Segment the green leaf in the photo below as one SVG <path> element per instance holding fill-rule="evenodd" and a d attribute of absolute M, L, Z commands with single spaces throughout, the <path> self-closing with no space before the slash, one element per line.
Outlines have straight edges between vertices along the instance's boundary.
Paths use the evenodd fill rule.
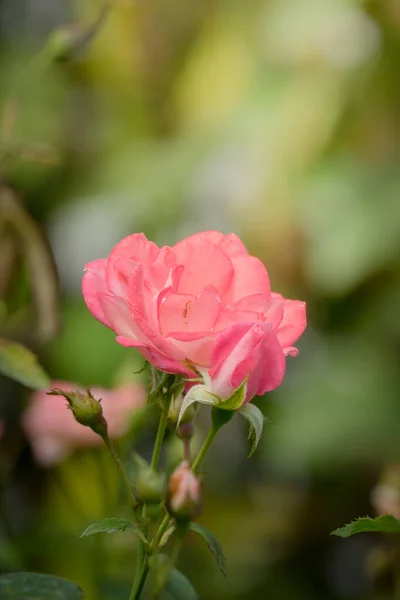
<path fill-rule="evenodd" d="M 203 526 L 195 522 L 191 522 L 189 527 L 193 531 L 197 533 L 201 536 L 216 559 L 218 567 L 225 579 L 228 581 L 227 570 L 227 563 L 226 558 L 223 552 L 222 546 L 216 537 L 210 530 Z"/>
<path fill-rule="evenodd" d="M 368 532 L 400 533 L 400 520 L 396 519 L 394 516 L 385 514 L 376 518 L 365 517 L 359 518 L 348 524 L 331 532 L 331 535 L 335 535 L 344 538 L 346 538 L 357 533 Z"/>
<path fill-rule="evenodd" d="M 165 590 L 176 600 L 197 600 L 200 598 L 191 583 L 185 575 L 175 568 L 172 568 L 170 572 L 165 586 Z"/>
<path fill-rule="evenodd" d="M 133 528 L 137 536 L 146 544 L 148 543 L 142 532 L 140 530 L 138 526 L 125 519 L 121 518 L 112 517 L 99 520 L 94 522 L 86 528 L 80 537 L 83 537 L 100 533 L 107 533 L 122 532 L 127 529 L 131 529 Z"/>
<path fill-rule="evenodd" d="M 83 591 L 74 583 L 65 579 L 55 576 L 36 573 L 24 572 L 17 572 L 0 576 L 0 598 L 3 600 L 82 600 L 84 597 Z"/>
<path fill-rule="evenodd" d="M 259 442 L 262 434 L 263 429 L 264 417 L 261 411 L 253 404 L 249 403 L 241 407 L 238 411 L 242 416 L 246 418 L 249 424 L 249 432 L 248 439 L 252 441 L 252 446 L 248 458 L 252 456 L 257 448 Z"/>
<path fill-rule="evenodd" d="M 41 390 L 48 388 L 50 384 L 50 379 L 38 362 L 35 355 L 29 350 L 20 344 L 1 338 L 0 341 L 0 373 L 9 377 L 21 383 L 30 388 Z"/>

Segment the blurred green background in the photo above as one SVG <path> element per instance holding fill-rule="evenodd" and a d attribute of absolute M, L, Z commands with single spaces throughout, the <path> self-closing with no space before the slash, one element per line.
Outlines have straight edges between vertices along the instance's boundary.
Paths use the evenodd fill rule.
<path fill-rule="evenodd" d="M 344 540 L 329 537 L 329 532 L 355 517 L 387 510 L 400 513 L 400 382 L 399 369 L 400 347 L 400 3 L 390 0 L 116 0 L 86 48 L 78 42 L 102 10 L 101 0 L 0 0 L 0 183 L 15 190 L 23 241 L 17 249 L 0 233 L 0 333 L 34 348 L 52 378 L 110 386 L 141 363 L 140 356 L 116 344 L 113 334 L 93 319 L 82 300 L 80 285 L 84 263 L 105 256 L 124 235 L 141 231 L 159 244 L 173 244 L 184 236 L 207 228 L 238 233 L 251 253 L 264 260 L 275 291 L 307 302 L 309 326 L 299 343 L 299 357 L 288 359 L 287 377 L 279 389 L 256 402 L 269 419 L 257 454 L 247 462 L 246 425 L 237 417 L 222 432 L 206 462 L 204 511 L 200 520 L 218 535 L 228 559 L 231 587 L 227 587 L 202 541 L 189 536 L 180 563 L 203 599 L 261 600 L 400 599 L 398 540 L 366 535 Z M 0 570 L 39 570 L 69 577 L 84 586 L 88 600 L 126 599 L 134 560 L 134 540 L 128 533 L 80 540 L 78 535 L 94 519 L 119 513 L 114 470 L 102 451 L 79 451 L 52 470 L 36 465 L 19 425 L 20 415 L 29 398 L 29 391 L 5 378 L 0 380 L 0 415 L 7 427 L 1 443 L 2 507 L 0 530 Z M 73 44 L 70 60 L 53 60 L 56 46 L 47 37 L 71 22 L 75 25 L 61 38 Z M 149 458 L 154 437 L 154 421 L 150 417 L 148 429 L 134 434 L 134 447 Z M 372 490 L 383 480 L 390 491 L 391 506 L 372 502 Z M 55 274 L 37 222 L 52 248 L 59 279 L 59 297 L 57 301 Z M 181 450 L 170 435 L 166 453 L 176 461 Z M 207 410 L 199 419 L 199 441 L 207 429 Z"/>

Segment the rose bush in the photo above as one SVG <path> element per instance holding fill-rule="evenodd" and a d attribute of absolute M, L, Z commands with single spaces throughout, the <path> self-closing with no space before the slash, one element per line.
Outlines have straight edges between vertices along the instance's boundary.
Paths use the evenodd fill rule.
<path fill-rule="evenodd" d="M 262 262 L 249 254 L 235 234 L 225 235 L 216 231 L 207 231 L 190 236 L 171 247 L 159 247 L 141 234 L 133 234 L 123 239 L 112 251 L 107 259 L 96 260 L 86 265 L 83 281 L 83 295 L 89 309 L 96 318 L 114 331 L 120 344 L 137 348 L 148 361 L 160 370 L 193 378 L 196 372 L 201 374 L 212 392 L 222 398 L 227 398 L 247 378 L 246 400 L 274 389 L 282 382 L 285 371 L 285 356 L 298 354 L 293 345 L 306 327 L 305 302 L 286 299 L 279 294 L 271 292 L 268 274 Z"/>
<path fill-rule="evenodd" d="M 64 458 L 76 448 L 90 447 L 102 444 L 102 439 L 88 427 L 83 426 L 76 421 L 65 400 L 60 397 L 48 395 L 46 391 L 39 391 L 32 394 L 30 401 L 22 417 L 22 426 L 31 444 L 36 460 L 44 466 L 54 465 Z M 91 391 L 96 398 L 100 399 L 103 412 L 108 424 L 108 432 L 111 439 L 117 438 L 127 433 L 130 423 L 130 417 L 138 410 L 146 406 L 146 396 L 144 388 L 135 384 L 127 384 L 116 389 L 92 388 Z M 75 390 L 85 392 L 83 387 L 70 382 L 58 381 L 53 381 L 50 389 L 55 388 L 68 392 Z"/>

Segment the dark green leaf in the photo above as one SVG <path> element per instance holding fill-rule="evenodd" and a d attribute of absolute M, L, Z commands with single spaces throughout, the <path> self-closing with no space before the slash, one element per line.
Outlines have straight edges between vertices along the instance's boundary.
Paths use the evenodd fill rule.
<path fill-rule="evenodd" d="M 138 526 L 125 519 L 121 518 L 112 517 L 96 521 L 87 527 L 80 537 L 83 537 L 95 534 L 102 533 L 107 533 L 122 532 L 129 528 L 131 529 L 133 528 L 136 534 L 143 542 L 147 544 L 147 541 L 143 534 L 138 527 Z"/>
<path fill-rule="evenodd" d="M 35 355 L 31 351 L 19 344 L 2 338 L 0 341 L 0 373 L 9 377 L 21 383 L 30 388 L 41 390 L 48 388 L 50 383 L 50 379 L 38 362 Z"/>
<path fill-rule="evenodd" d="M 252 440 L 252 445 L 251 450 L 248 456 L 249 459 L 256 450 L 262 434 L 264 419 L 262 412 L 253 404 L 249 403 L 242 407 L 237 411 L 244 417 L 245 417 L 249 424 L 249 432 L 248 439 Z"/>
<path fill-rule="evenodd" d="M 210 530 L 203 526 L 194 522 L 190 522 L 190 529 L 200 535 L 206 543 L 208 547 L 215 557 L 217 562 L 217 565 L 222 574 L 228 582 L 227 571 L 227 563 L 226 558 L 223 552 L 222 546 L 216 537 Z"/>
<path fill-rule="evenodd" d="M 383 515 L 374 519 L 369 517 L 365 517 L 357 519 L 355 521 L 333 531 L 330 535 L 335 535 L 343 538 L 347 538 L 356 533 L 369 532 L 400 533 L 400 521 L 391 515 Z"/>
<path fill-rule="evenodd" d="M 165 590 L 176 600 L 197 600 L 200 598 L 191 583 L 185 575 L 175 568 L 173 568 L 170 572 L 165 586 Z"/>
<path fill-rule="evenodd" d="M 0 576 L 0 598 L 3 600 L 81 600 L 84 596 L 82 590 L 74 583 L 62 578 L 50 575 L 26 572 L 18 572 Z"/>

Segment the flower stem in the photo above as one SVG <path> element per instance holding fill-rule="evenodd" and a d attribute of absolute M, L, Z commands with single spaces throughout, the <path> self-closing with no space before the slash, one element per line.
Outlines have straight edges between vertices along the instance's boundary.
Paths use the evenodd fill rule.
<path fill-rule="evenodd" d="M 157 531 L 153 540 L 150 546 L 151 549 L 157 548 L 162 537 L 165 532 L 166 531 L 171 520 L 171 515 L 167 512 Z"/>
<path fill-rule="evenodd" d="M 132 588 L 131 593 L 128 600 L 139 600 L 142 591 L 144 587 L 149 569 L 146 555 L 143 561 L 141 569 L 138 577 Z"/>
<path fill-rule="evenodd" d="M 215 428 L 211 427 L 203 444 L 196 458 L 193 463 L 191 468 L 194 473 L 197 473 L 204 459 L 207 452 L 212 444 L 218 432 Z"/>
<path fill-rule="evenodd" d="M 153 453 L 151 462 L 151 466 L 154 471 L 157 471 L 163 441 L 167 424 L 168 416 L 169 409 L 172 398 L 170 396 L 169 399 L 166 399 L 162 410 L 157 432 Z"/>
<path fill-rule="evenodd" d="M 212 423 L 211 427 L 203 444 L 196 458 L 193 463 L 191 468 L 194 473 L 198 473 L 205 456 L 213 442 L 220 428 L 225 424 L 230 421 L 233 416 L 234 411 L 229 411 L 220 409 L 213 407 L 211 414 L 212 419 Z"/>
<path fill-rule="evenodd" d="M 151 468 L 155 471 L 157 471 L 164 437 L 166 429 L 170 404 L 172 400 L 171 395 L 169 398 L 165 398 L 157 431 L 151 462 Z M 149 569 L 147 561 L 147 554 L 143 543 L 139 538 L 138 543 L 138 565 L 140 565 L 135 578 L 129 600 L 134 600 L 138 599 L 145 584 Z M 142 516 L 145 517 L 147 507 L 143 506 Z"/>
<path fill-rule="evenodd" d="M 226 423 L 230 421 L 233 415 L 233 411 L 228 411 L 215 408 L 212 409 L 212 425 L 204 442 L 196 458 L 193 463 L 191 468 L 194 473 L 197 473 L 202 463 L 220 428 Z M 171 520 L 171 516 L 167 513 L 160 525 L 150 546 L 151 550 L 157 547 Z"/>

